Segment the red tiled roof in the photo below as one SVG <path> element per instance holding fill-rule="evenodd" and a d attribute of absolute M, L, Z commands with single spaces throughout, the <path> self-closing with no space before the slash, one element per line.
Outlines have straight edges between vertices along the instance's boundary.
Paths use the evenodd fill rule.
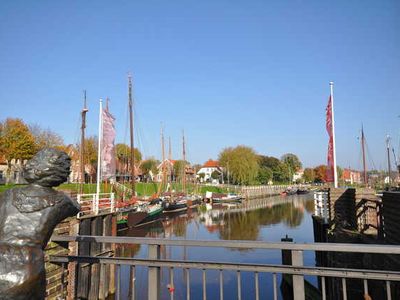
<path fill-rule="evenodd" d="M 219 167 L 219 163 L 220 162 L 216 161 L 210 159 L 202 166 L 205 167 Z"/>

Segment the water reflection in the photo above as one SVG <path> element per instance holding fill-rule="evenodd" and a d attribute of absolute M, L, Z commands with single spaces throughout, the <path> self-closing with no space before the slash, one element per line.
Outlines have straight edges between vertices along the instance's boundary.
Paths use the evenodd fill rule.
<path fill-rule="evenodd" d="M 304 212 L 305 208 L 309 212 L 313 210 L 313 203 L 303 196 L 279 197 L 248 201 L 242 204 L 234 205 L 215 205 L 209 210 L 205 211 L 199 213 L 199 220 L 207 229 L 210 233 L 219 232 L 220 239 L 229 240 L 258 240 L 260 233 L 260 227 L 282 223 L 286 225 L 290 228 L 294 228 L 300 226 L 304 217 Z"/>
<path fill-rule="evenodd" d="M 120 232 L 119 235 L 141 237 L 155 237 L 175 239 L 222 240 L 253 240 L 278 241 L 287 234 L 297 242 L 312 242 L 313 238 L 311 214 L 313 210 L 312 195 L 294 196 L 284 197 L 278 196 L 264 199 L 248 201 L 237 205 L 204 205 L 195 210 L 190 210 L 179 214 L 163 216 L 159 221 L 137 229 L 131 229 Z M 161 259 L 186 259 L 196 261 L 218 261 L 269 264 L 281 264 L 281 255 L 280 251 L 251 250 L 247 251 L 229 251 L 223 248 L 175 247 L 167 247 L 161 246 Z M 118 248 L 119 254 L 126 257 L 132 257 L 143 258 L 147 257 L 147 247 L 143 245 L 131 245 Z M 207 271 L 207 299 L 218 299 L 218 274 L 213 271 Z M 147 291 L 147 268 L 137 267 L 137 284 L 141 287 L 137 292 L 138 299 L 145 299 Z M 237 294 L 236 273 L 225 271 L 224 278 L 227 300 Z M 192 270 L 190 281 L 193 299 L 201 298 L 202 282 L 201 271 Z M 260 297 L 272 297 L 272 274 L 260 274 Z M 177 269 L 175 274 L 176 298 L 182 298 L 177 294 L 186 295 L 185 277 L 182 270 Z M 129 282 L 129 268 L 122 268 L 122 299 L 128 298 Z M 161 280 L 162 292 L 161 299 L 169 299 L 169 294 L 166 288 L 169 278 L 168 269 L 162 269 Z M 253 274 L 244 272 L 242 276 L 243 288 L 247 286 L 254 286 Z M 304 259 L 306 265 L 314 264 L 314 256 L 310 253 L 305 253 Z M 255 299 L 252 287 L 242 298 L 247 299 Z"/>

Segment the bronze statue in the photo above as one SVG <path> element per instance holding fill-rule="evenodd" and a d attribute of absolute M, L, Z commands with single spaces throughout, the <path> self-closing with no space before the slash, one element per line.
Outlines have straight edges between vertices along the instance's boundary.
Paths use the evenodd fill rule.
<path fill-rule="evenodd" d="M 25 187 L 11 189 L 0 195 L 0 299 L 44 299 L 46 286 L 44 260 L 44 250 L 56 225 L 67 217 L 77 214 L 79 210 L 79 205 L 62 192 L 57 191 L 52 188 L 66 181 L 70 171 L 70 158 L 66 153 L 53 149 L 44 149 L 37 153 L 26 165 L 24 171 L 24 178 L 28 181 L 29 185 Z"/>

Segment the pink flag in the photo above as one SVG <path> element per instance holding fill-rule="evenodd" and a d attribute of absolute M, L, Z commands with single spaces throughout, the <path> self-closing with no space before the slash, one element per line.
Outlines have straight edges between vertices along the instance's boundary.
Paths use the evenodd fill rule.
<path fill-rule="evenodd" d="M 334 180 L 334 173 L 333 144 L 332 113 L 332 99 L 330 95 L 328 102 L 328 104 L 326 110 L 326 127 L 329 137 L 327 160 L 326 181 L 327 182 L 333 182 Z"/>
<path fill-rule="evenodd" d="M 108 179 L 115 176 L 115 172 L 116 168 L 115 163 L 115 149 L 114 145 L 115 139 L 115 128 L 114 123 L 115 119 L 108 110 L 102 109 L 102 141 L 101 146 L 102 144 L 101 155 L 102 159 L 101 164 L 101 173 L 103 179 Z"/>

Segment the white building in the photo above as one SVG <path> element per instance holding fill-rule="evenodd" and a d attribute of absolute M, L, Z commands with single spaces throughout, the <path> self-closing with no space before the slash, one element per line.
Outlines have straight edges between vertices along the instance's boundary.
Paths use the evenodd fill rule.
<path fill-rule="evenodd" d="M 217 183 L 220 181 L 217 179 L 212 179 L 211 174 L 215 171 L 216 171 L 222 176 L 223 171 L 221 167 L 220 168 L 219 163 L 220 162 L 209 159 L 198 171 L 195 178 L 199 178 L 201 182 L 208 182 Z M 205 174 L 203 178 L 203 175 L 200 174 Z"/>

